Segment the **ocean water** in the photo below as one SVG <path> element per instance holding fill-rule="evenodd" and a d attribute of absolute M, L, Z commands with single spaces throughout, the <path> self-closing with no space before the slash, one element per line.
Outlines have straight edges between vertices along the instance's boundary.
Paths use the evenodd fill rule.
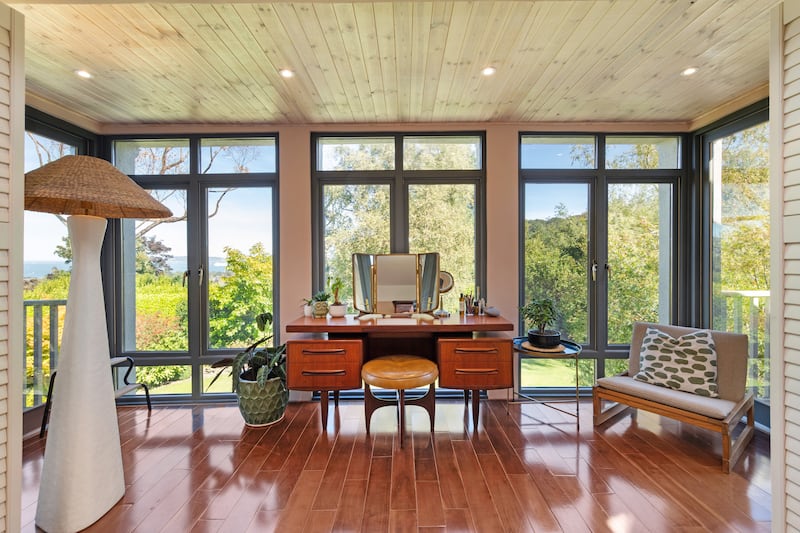
<path fill-rule="evenodd" d="M 24 279 L 35 279 L 44 277 L 51 273 L 53 269 L 64 270 L 71 270 L 71 265 L 60 261 L 24 261 Z M 226 271 L 226 262 L 224 257 L 210 257 L 210 271 L 213 273 L 221 273 Z M 181 272 L 186 270 L 187 261 L 186 257 L 175 257 L 167 261 L 173 272 Z"/>

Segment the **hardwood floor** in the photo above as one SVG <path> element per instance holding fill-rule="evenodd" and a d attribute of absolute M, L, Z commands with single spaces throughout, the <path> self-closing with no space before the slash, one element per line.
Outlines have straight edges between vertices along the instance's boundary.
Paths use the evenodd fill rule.
<path fill-rule="evenodd" d="M 537 404 L 506 405 L 505 401 L 482 401 L 477 432 L 462 401 L 438 400 L 435 429 L 431 434 L 426 414 L 420 407 L 409 407 L 405 448 L 398 447 L 395 412 L 387 407 L 374 412 L 371 437 L 365 434 L 362 403 L 345 401 L 329 414 L 326 432 L 321 429 L 318 402 L 290 403 L 284 420 L 266 429 L 248 429 L 234 406 L 155 407 L 149 417 L 146 408 L 118 408 L 127 490 L 122 500 L 86 532 L 263 532 L 398 531 L 436 532 L 597 531 L 630 532 L 653 531 L 770 531 L 769 437 L 758 432 L 731 475 L 721 473 L 719 435 L 642 412 L 635 417 L 627 414 L 596 431 L 591 425 L 591 402 L 581 403 L 581 429 L 577 433 L 574 419 Z M 33 532 L 44 441 L 34 437 L 23 444 L 23 531 Z"/>

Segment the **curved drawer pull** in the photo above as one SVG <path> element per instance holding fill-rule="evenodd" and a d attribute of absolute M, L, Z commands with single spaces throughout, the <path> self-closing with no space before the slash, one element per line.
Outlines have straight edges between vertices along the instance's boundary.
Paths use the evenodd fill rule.
<path fill-rule="evenodd" d="M 346 350 L 342 348 L 330 348 L 326 349 L 322 348 L 316 349 L 312 349 L 304 348 L 301 352 L 305 355 L 342 355 L 346 354 Z"/>
<path fill-rule="evenodd" d="M 456 347 L 455 353 L 471 353 L 469 354 L 480 353 L 494 354 L 498 353 L 498 349 L 495 347 L 484 348 L 474 347 Z"/>
<path fill-rule="evenodd" d="M 463 369 L 455 368 L 455 375 L 495 375 L 499 373 L 498 369 L 494 368 L 490 368 L 482 369 L 478 368 L 472 369 Z"/>
<path fill-rule="evenodd" d="M 339 370 L 334 369 L 330 370 L 303 370 L 302 373 L 303 376 L 342 376 L 347 374 L 346 370 Z"/>

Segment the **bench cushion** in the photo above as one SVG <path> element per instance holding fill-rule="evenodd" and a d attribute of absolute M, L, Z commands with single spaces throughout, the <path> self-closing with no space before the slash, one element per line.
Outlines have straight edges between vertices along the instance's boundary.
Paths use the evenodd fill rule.
<path fill-rule="evenodd" d="M 669 406 L 721 420 L 726 418 L 736 406 L 736 402 L 719 398 L 711 398 L 641 382 L 627 376 L 615 376 L 611 377 L 600 378 L 596 381 L 598 386 Z"/>

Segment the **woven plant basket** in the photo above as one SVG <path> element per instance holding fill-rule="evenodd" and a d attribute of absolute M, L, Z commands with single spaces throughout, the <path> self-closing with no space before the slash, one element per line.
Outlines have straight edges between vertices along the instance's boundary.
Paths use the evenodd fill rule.
<path fill-rule="evenodd" d="M 240 379 L 237 393 L 239 409 L 244 419 L 246 425 L 258 427 L 270 425 L 282 419 L 288 402 L 289 393 L 281 379 L 277 377 L 267 381 L 263 388 L 255 381 Z"/>

